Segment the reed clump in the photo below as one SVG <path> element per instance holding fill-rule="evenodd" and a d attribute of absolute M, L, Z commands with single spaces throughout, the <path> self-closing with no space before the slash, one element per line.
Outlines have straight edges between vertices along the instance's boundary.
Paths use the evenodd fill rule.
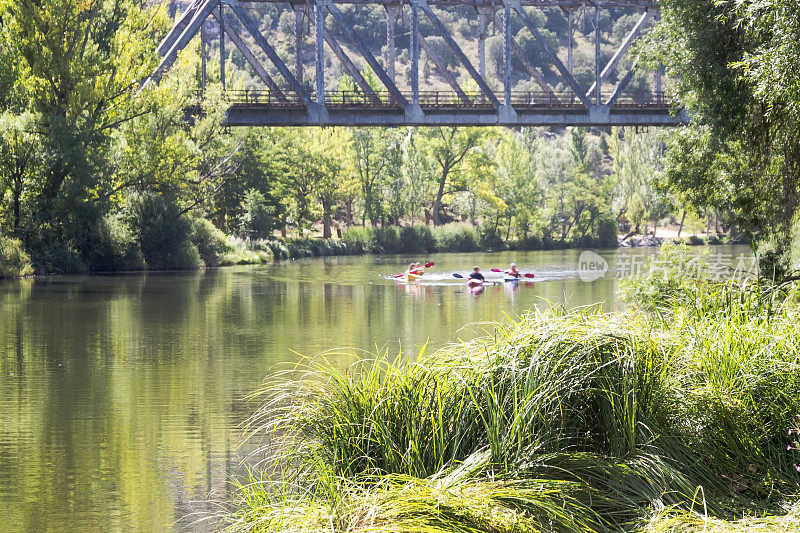
<path fill-rule="evenodd" d="M 725 284 L 698 283 L 675 287 L 653 308 L 606 315 L 589 312 L 537 312 L 492 328 L 488 336 L 412 358 L 379 357 L 344 368 L 325 358 L 311 359 L 261 390 L 265 402 L 248 429 L 269 447 L 270 462 L 240 488 L 238 500 L 221 523 L 232 530 L 317 532 L 416 531 L 450 532 L 695 531 L 743 531 L 746 524 L 795 524 L 798 516 L 785 508 L 798 497 L 800 480 L 787 431 L 800 407 L 800 331 L 796 290 Z"/>

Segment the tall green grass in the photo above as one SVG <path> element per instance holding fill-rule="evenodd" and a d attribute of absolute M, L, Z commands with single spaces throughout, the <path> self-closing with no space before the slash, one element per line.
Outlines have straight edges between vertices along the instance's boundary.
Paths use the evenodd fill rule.
<path fill-rule="evenodd" d="M 677 524 L 696 524 L 696 516 L 726 524 L 737 516 L 776 513 L 800 492 L 800 480 L 787 451 L 787 428 L 800 405 L 800 329 L 796 291 L 747 286 L 694 284 L 690 287 L 673 287 L 659 305 L 669 313 L 632 311 L 605 316 L 586 311 L 533 313 L 516 321 L 497 325 L 483 338 L 412 358 L 383 356 L 344 368 L 325 358 L 309 360 L 261 391 L 265 403 L 251 421 L 250 431 L 269 441 L 273 482 L 256 479 L 241 488 L 237 505 L 225 518 L 230 529 L 309 531 L 673 531 Z"/>

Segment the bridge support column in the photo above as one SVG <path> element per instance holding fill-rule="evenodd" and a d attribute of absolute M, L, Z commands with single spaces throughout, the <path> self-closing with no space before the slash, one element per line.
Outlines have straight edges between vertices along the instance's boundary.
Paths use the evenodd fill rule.
<path fill-rule="evenodd" d="M 386 6 L 387 18 L 386 51 L 386 63 L 388 75 L 392 81 L 396 83 L 396 75 L 395 66 L 396 58 L 395 35 L 395 31 L 399 13 L 400 7 L 399 5 L 391 4 Z"/>
<path fill-rule="evenodd" d="M 488 31 L 488 24 L 493 16 L 493 6 L 483 6 L 478 8 L 478 69 L 480 76 L 486 79 L 486 39 Z M 485 94 L 480 90 L 480 101 L 485 102 Z"/>
<path fill-rule="evenodd" d="M 324 107 L 325 103 L 324 90 L 325 92 L 324 73 L 324 38 L 325 22 L 324 0 L 315 0 L 315 65 L 316 69 L 315 76 L 317 104 Z"/>
<path fill-rule="evenodd" d="M 294 37 L 295 59 L 295 77 L 301 85 L 303 82 L 303 61 L 302 57 L 303 49 L 303 21 L 307 11 L 307 4 L 292 4 L 295 17 Z"/>
<path fill-rule="evenodd" d="M 219 29 L 220 33 L 219 37 L 220 59 L 220 79 L 223 92 L 226 88 L 226 78 L 225 63 L 226 59 L 225 42 L 225 26 L 223 4 L 219 3 Z"/>
<path fill-rule="evenodd" d="M 511 7 L 505 2 L 503 10 L 503 39 L 504 85 L 504 102 L 506 106 L 511 106 L 511 56 L 510 52 L 511 36 L 510 19 L 511 21 Z"/>
<path fill-rule="evenodd" d="M 417 0 L 410 0 L 411 14 L 410 43 L 411 64 L 410 67 L 410 82 L 412 94 L 412 105 L 416 107 L 419 106 L 419 23 L 419 8 Z"/>
<path fill-rule="evenodd" d="M 595 67 L 596 71 L 595 90 L 595 96 L 596 104 L 599 105 L 602 103 L 602 86 L 601 43 L 600 18 L 601 2 L 597 0 L 595 4 L 595 55 L 596 63 Z"/>

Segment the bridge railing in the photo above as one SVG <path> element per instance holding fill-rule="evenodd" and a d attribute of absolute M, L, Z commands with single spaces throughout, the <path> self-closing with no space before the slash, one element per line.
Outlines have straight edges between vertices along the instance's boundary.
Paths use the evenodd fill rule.
<path fill-rule="evenodd" d="M 324 97 L 325 105 L 330 108 L 389 109 L 400 108 L 400 104 L 386 91 L 378 91 L 367 93 L 357 90 L 325 91 Z M 424 109 L 489 109 L 493 107 L 488 98 L 479 92 L 467 92 L 459 94 L 452 91 L 432 91 L 419 91 L 419 104 Z M 270 108 L 305 108 L 302 100 L 295 96 L 268 90 L 228 90 L 223 97 L 231 106 L 254 106 Z M 511 91 L 511 106 L 520 109 L 531 108 L 582 109 L 583 105 L 573 93 L 568 91 L 556 92 L 534 91 Z M 670 106 L 669 100 L 663 92 L 648 92 L 623 93 L 616 101 L 613 107 L 626 108 L 665 108 Z M 412 97 L 411 92 L 403 92 L 403 96 L 411 102 Z M 316 101 L 316 95 L 312 93 L 312 101 Z"/>

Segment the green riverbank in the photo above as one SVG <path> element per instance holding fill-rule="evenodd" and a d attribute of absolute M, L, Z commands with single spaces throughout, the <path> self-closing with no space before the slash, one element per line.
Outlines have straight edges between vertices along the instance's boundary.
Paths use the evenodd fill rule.
<path fill-rule="evenodd" d="M 32 274 L 106 273 L 151 270 L 194 270 L 207 267 L 268 264 L 276 261 L 309 257 L 374 254 L 413 254 L 491 252 L 510 250 L 527 251 L 596 248 L 610 249 L 617 247 L 617 235 L 610 233 L 601 239 L 590 237 L 565 242 L 533 236 L 520 239 L 505 240 L 470 224 L 460 223 L 438 226 L 415 226 L 378 228 L 354 227 L 344 231 L 339 239 L 304 238 L 274 239 L 246 239 L 226 235 L 205 218 L 188 219 L 180 240 L 170 236 L 165 240 L 163 231 L 144 239 L 136 239 L 121 225 L 110 224 L 104 235 L 104 242 L 92 257 L 84 260 L 66 255 L 57 261 L 29 254 L 21 241 L 0 236 L 0 278 L 23 277 Z M 706 240 L 692 236 L 681 242 L 694 245 L 722 243 L 717 236 Z M 62 265 L 53 269 L 52 264 Z"/>

